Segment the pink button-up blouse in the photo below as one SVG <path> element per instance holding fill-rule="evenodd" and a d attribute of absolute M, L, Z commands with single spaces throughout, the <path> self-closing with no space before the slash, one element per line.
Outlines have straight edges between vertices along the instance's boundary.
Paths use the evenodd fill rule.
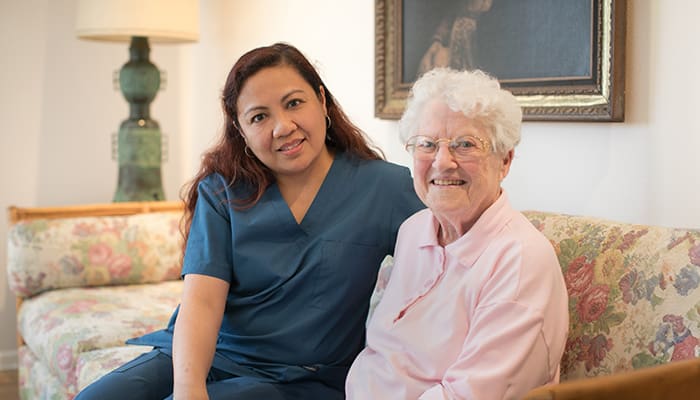
<path fill-rule="evenodd" d="M 438 224 L 429 209 L 418 212 L 404 222 L 399 231 L 392 274 L 383 296 L 368 325 L 367 346 L 353 363 L 346 382 L 348 400 L 451 399 L 517 399 L 534 387 L 558 381 L 560 359 L 564 349 L 568 327 L 567 294 L 558 260 L 550 243 L 522 214 L 511 208 L 504 191 L 499 198 L 460 239 L 443 247 L 437 243 Z"/>

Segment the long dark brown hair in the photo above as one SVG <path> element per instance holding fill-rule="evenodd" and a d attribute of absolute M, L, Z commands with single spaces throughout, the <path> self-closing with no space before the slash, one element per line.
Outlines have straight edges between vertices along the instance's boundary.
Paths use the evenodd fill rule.
<path fill-rule="evenodd" d="M 270 46 L 256 48 L 242 55 L 229 72 L 221 98 L 224 115 L 224 132 L 218 143 L 204 153 L 199 171 L 195 176 L 183 189 L 181 196 L 185 203 L 185 213 L 183 219 L 184 246 L 186 244 L 198 195 L 197 189 L 199 182 L 209 175 L 215 173 L 222 175 L 230 185 L 242 183 L 251 188 L 251 194 L 248 198 L 235 199 L 234 207 L 241 209 L 253 206 L 260 198 L 268 186 L 275 181 L 272 171 L 256 158 L 247 156 L 244 152 L 246 145 L 239 128 L 237 104 L 241 89 L 249 78 L 265 68 L 283 65 L 293 67 L 313 89 L 317 96 L 321 98 L 320 87 L 324 88 L 327 112 L 330 119 L 330 126 L 327 131 L 326 146 L 334 150 L 351 154 L 361 159 L 384 159 L 383 153 L 376 147 L 369 144 L 364 133 L 350 121 L 320 77 L 317 71 L 300 51 L 291 45 L 283 43 L 277 43 Z"/>

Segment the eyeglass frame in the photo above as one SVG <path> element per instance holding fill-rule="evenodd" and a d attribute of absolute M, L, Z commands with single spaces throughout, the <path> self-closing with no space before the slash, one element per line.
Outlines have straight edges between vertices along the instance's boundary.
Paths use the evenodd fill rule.
<path fill-rule="evenodd" d="M 440 144 L 442 142 L 446 142 L 448 150 L 453 157 L 457 159 L 468 159 L 472 157 L 468 155 L 466 156 L 455 153 L 456 148 L 455 144 L 462 138 L 468 138 L 475 139 L 483 147 L 476 149 L 486 154 L 491 153 L 491 146 L 489 142 L 475 135 L 463 135 L 453 138 L 441 138 L 425 135 L 414 135 L 407 139 L 405 146 L 405 150 L 415 157 L 415 154 L 418 153 L 432 156 L 434 158 L 439 150 Z M 436 145 L 433 151 L 423 151 L 427 148 L 420 148 L 424 150 L 416 150 L 416 142 L 418 138 L 427 138 Z M 414 143 L 410 143 L 413 139 Z"/>

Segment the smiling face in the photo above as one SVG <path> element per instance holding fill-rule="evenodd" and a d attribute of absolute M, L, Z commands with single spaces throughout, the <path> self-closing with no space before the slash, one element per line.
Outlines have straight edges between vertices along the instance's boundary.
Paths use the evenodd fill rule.
<path fill-rule="evenodd" d="M 293 67 L 281 65 L 262 69 L 247 80 L 242 87 L 236 105 L 240 129 L 252 153 L 271 170 L 274 176 L 279 180 L 292 177 L 303 177 L 327 171 L 328 167 L 332 162 L 332 157 L 325 143 L 326 129 L 326 111 L 324 90 L 320 87 L 320 97 Z"/>
<path fill-rule="evenodd" d="M 443 233 L 447 231 L 451 232 L 452 240 L 464 234 L 487 208 L 495 202 L 501 193 L 500 183 L 507 174 L 512 160 L 513 150 L 504 155 L 489 150 L 460 159 L 455 158 L 445 142 L 441 142 L 434 158 L 414 157 L 414 187 L 419 197 L 431 210 L 440 223 Z M 417 134 L 431 136 L 440 139 L 451 139 L 461 136 L 470 135 L 481 139 L 487 143 L 491 142 L 490 133 L 477 122 L 461 113 L 453 111 L 442 101 L 434 100 L 426 105 L 418 119 Z"/>

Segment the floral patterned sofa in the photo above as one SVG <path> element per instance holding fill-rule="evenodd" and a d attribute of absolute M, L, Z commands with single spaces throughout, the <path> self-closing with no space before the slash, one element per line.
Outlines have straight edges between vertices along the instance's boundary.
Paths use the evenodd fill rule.
<path fill-rule="evenodd" d="M 10 225 L 7 246 L 7 269 L 9 286 L 18 297 L 17 318 L 20 398 L 25 399 L 72 399 L 78 391 L 103 374 L 150 348 L 123 344 L 125 340 L 164 327 L 177 304 L 181 293 L 180 267 L 181 237 L 179 230 L 182 207 L 180 202 L 138 202 L 99 205 L 39 208 L 9 208 Z"/>
<path fill-rule="evenodd" d="M 119 203 L 78 207 L 10 209 L 11 228 L 8 237 L 8 272 L 11 289 L 18 295 L 18 326 L 21 396 L 25 399 L 71 399 L 75 393 L 98 377 L 148 348 L 124 345 L 124 340 L 165 326 L 182 290 L 179 278 L 180 236 L 178 228 L 182 209 L 181 203 L 153 202 L 149 203 Z M 562 363 L 562 384 L 535 389 L 527 399 L 588 398 L 559 396 L 558 388 L 579 382 L 591 382 L 594 386 L 609 387 L 604 379 L 675 366 L 674 377 L 685 377 L 676 370 L 700 374 L 700 312 L 700 231 L 619 223 L 606 220 L 527 210 L 526 215 L 550 240 L 559 258 L 569 292 L 570 333 Z M 391 261 L 389 256 L 382 265 L 372 302 L 376 304 L 390 275 Z M 700 375 L 696 377 L 694 387 L 700 391 Z"/>
<path fill-rule="evenodd" d="M 570 331 L 562 361 L 562 384 L 533 390 L 526 399 L 683 399 L 700 398 L 700 310 L 700 229 L 682 229 L 620 223 L 592 218 L 530 211 L 525 213 L 530 220 L 552 243 L 560 262 L 569 294 Z"/>

